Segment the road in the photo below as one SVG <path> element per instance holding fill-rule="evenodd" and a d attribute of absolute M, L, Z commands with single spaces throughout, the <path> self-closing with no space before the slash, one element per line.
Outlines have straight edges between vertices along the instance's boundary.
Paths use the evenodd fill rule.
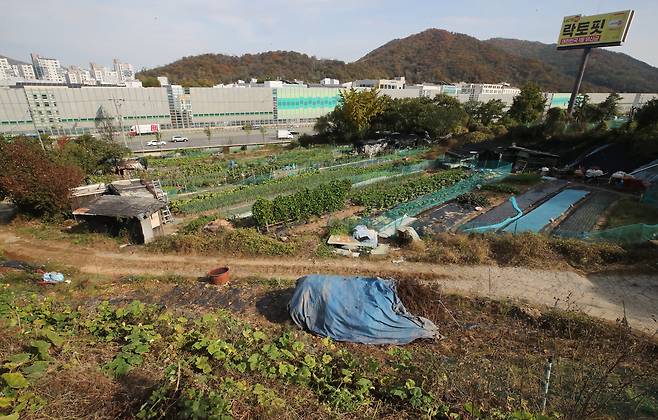
<path fill-rule="evenodd" d="M 213 129 L 210 141 L 202 130 L 163 130 L 161 139 L 168 144 L 159 147 L 149 146 L 145 146 L 148 142 L 155 139 L 155 135 L 144 135 L 132 137 L 126 136 L 127 145 L 134 152 L 168 150 L 184 148 L 195 148 L 213 146 L 213 147 L 224 146 L 257 144 L 282 142 L 276 138 L 276 127 L 268 128 L 264 135 L 258 130 L 253 130 L 249 132 L 239 129 Z M 171 143 L 171 137 L 175 135 L 180 135 L 188 138 L 189 142 L 179 143 Z M 293 129 L 301 134 L 313 134 L 313 127 L 298 127 Z M 117 141 L 123 144 L 123 138 L 118 135 Z"/>

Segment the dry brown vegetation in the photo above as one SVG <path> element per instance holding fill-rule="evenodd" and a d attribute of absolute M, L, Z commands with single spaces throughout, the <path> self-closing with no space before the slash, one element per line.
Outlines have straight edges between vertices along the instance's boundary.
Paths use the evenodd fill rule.
<path fill-rule="evenodd" d="M 595 271 L 607 268 L 622 268 L 631 266 L 635 269 L 658 270 L 658 248 L 647 244 L 627 247 L 605 242 L 587 242 L 575 239 L 566 239 L 531 233 L 490 235 L 441 233 L 426 241 L 426 251 L 413 256 L 413 260 L 446 264 L 497 264 L 505 266 L 519 266 L 550 269 L 571 267 L 587 271 Z"/>

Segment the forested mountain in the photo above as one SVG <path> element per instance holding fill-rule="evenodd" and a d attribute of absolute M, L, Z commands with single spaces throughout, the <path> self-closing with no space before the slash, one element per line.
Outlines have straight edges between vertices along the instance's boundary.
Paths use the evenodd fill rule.
<path fill-rule="evenodd" d="M 189 86 L 211 86 L 218 83 L 234 82 L 239 79 L 248 80 L 253 77 L 262 80 L 274 80 L 278 79 L 289 80 L 298 79 L 307 81 L 316 82 L 325 77 L 337 78 L 341 80 L 346 80 L 356 77 L 387 77 L 386 71 L 378 71 L 356 63 L 348 64 L 338 60 L 326 60 L 291 51 L 272 51 L 256 54 L 247 54 L 240 56 L 231 56 L 220 54 L 208 54 L 185 57 L 167 65 L 138 73 L 138 77 L 158 76 L 165 75 L 173 82 Z"/>
<path fill-rule="evenodd" d="M 291 51 L 276 51 L 238 56 L 211 54 L 185 57 L 170 64 L 138 73 L 140 78 L 165 75 L 173 82 L 189 86 L 211 86 L 217 83 L 256 78 L 260 80 L 273 79 L 291 80 L 295 79 L 316 82 L 325 77 L 337 78 L 343 81 L 366 78 L 386 78 L 404 75 L 409 82 L 507 82 L 519 86 L 529 81 L 537 82 L 545 91 L 570 91 L 579 62 L 580 51 L 556 51 L 554 45 L 535 42 L 498 38 L 482 41 L 467 35 L 436 29 L 429 29 L 420 33 L 391 41 L 351 63 L 322 59 Z M 652 92 L 658 90 L 658 69 L 627 55 L 597 48 L 592 54 L 583 88 L 589 91 Z"/>
<path fill-rule="evenodd" d="M 653 92 L 658 90 L 658 69 L 628 55 L 610 50 L 598 48 L 592 50 L 588 63 L 584 81 L 596 85 L 603 86 L 610 90 L 618 92 Z M 483 42 L 508 52 L 524 58 L 543 61 L 555 71 L 574 78 L 577 73 L 582 53 L 582 50 L 557 51 L 556 44 L 545 44 L 538 42 L 527 41 L 512 39 L 494 38 Z"/>
<path fill-rule="evenodd" d="M 413 82 L 425 81 L 430 82 L 508 82 L 514 85 L 520 85 L 527 81 L 535 81 L 546 90 L 568 90 L 572 80 L 566 79 L 538 60 L 516 56 L 470 36 L 437 29 L 430 29 L 402 39 L 393 40 L 362 57 L 356 63 L 384 69 L 389 75 L 403 75 Z"/>

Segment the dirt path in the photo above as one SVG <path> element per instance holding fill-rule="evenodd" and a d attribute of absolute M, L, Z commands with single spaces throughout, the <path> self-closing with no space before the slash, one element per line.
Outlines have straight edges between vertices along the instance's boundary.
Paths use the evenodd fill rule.
<path fill-rule="evenodd" d="M 523 268 L 487 266 L 453 266 L 406 262 L 394 263 L 390 260 L 330 259 L 307 260 L 284 258 L 246 258 L 197 256 L 170 254 L 163 255 L 146 253 L 138 248 L 111 251 L 97 250 L 64 242 L 45 241 L 17 235 L 5 227 L 0 227 L 0 247 L 12 258 L 38 262 L 56 262 L 75 267 L 83 273 L 105 275 L 172 274 L 201 277 L 212 267 L 229 264 L 234 277 L 266 277 L 294 279 L 306 274 L 321 273 L 375 275 L 382 277 L 415 278 L 441 285 L 443 290 L 500 299 L 511 298 L 535 304 L 580 310 L 591 315 L 613 321 L 623 316 L 624 310 L 631 326 L 653 334 L 658 328 L 658 275 L 597 274 L 585 276 L 571 271 L 530 270 Z"/>

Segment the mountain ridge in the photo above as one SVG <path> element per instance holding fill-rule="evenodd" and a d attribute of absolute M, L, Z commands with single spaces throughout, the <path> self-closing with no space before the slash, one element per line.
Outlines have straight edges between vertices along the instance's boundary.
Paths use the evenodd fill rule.
<path fill-rule="evenodd" d="M 410 83 L 431 82 L 461 82 L 486 83 L 508 82 L 518 86 L 530 81 L 536 82 L 546 91 L 570 92 L 578 66 L 580 51 L 557 51 L 554 44 L 503 38 L 492 38 L 484 41 L 465 34 L 433 28 L 403 38 L 393 39 L 350 63 L 332 59 L 320 59 L 300 52 L 282 50 L 240 55 L 206 54 L 184 57 L 169 64 L 138 72 L 138 78 L 166 75 L 172 82 L 189 86 L 210 86 L 253 77 L 259 79 L 298 79 L 313 83 L 325 77 L 348 80 L 405 76 Z M 601 49 L 594 49 L 583 84 L 584 90 L 592 92 L 650 92 L 658 87 L 658 69 L 650 65 L 625 54 Z"/>

